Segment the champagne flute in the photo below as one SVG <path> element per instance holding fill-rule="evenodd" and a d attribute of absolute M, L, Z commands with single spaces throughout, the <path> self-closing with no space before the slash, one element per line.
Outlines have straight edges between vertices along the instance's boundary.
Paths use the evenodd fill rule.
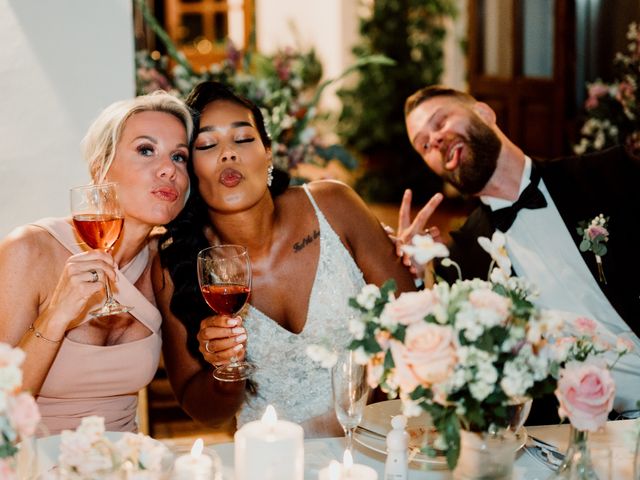
<path fill-rule="evenodd" d="M 332 382 L 333 402 L 337 418 L 344 430 L 346 438 L 346 447 L 351 453 L 353 444 L 353 433 L 362 420 L 363 412 L 368 399 L 369 388 L 366 377 L 366 365 L 358 364 L 355 360 L 354 351 L 348 350 L 339 355 L 338 359 L 331 372 Z"/>
<path fill-rule="evenodd" d="M 116 183 L 102 183 L 104 184 L 88 185 L 75 187 L 70 190 L 71 210 L 74 226 L 79 235 L 89 247 L 107 252 L 111 249 L 120 236 L 124 222 L 124 216 L 118 200 Z M 106 294 L 106 300 L 100 309 L 90 312 L 91 316 L 98 317 L 107 316 L 130 311 L 133 307 L 125 306 L 119 303 L 113 296 L 109 279 L 105 276 L 104 282 Z"/>
<path fill-rule="evenodd" d="M 238 245 L 220 245 L 204 249 L 198 253 L 197 262 L 198 278 L 201 291 L 206 302 L 213 311 L 220 315 L 234 316 L 243 308 L 249 297 L 251 289 L 251 266 L 249 256 L 245 247 Z M 220 366 L 215 369 L 213 375 L 219 381 L 227 382 L 242 381 L 249 377 L 255 370 L 255 366 L 245 361 L 240 362 L 237 357 L 231 356 L 229 364 Z"/>

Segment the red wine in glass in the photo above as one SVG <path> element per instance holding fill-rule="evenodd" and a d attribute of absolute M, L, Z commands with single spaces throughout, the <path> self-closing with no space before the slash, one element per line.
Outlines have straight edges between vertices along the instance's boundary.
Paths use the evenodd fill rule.
<path fill-rule="evenodd" d="M 220 315 L 234 316 L 242 310 L 249 297 L 251 289 L 251 266 L 248 253 L 245 247 L 237 245 L 219 245 L 204 249 L 198 253 L 197 262 L 199 285 L 204 298 L 213 311 Z M 250 376 L 256 368 L 246 361 L 241 362 L 235 357 L 231 357 L 231 362 L 215 369 L 213 375 L 218 381 L 230 382 L 244 380 Z"/>
<path fill-rule="evenodd" d="M 250 292 L 249 288 L 243 285 L 233 284 L 223 284 L 219 285 L 204 285 L 201 290 L 207 304 L 217 313 L 230 316 L 241 310 L 248 298 Z"/>

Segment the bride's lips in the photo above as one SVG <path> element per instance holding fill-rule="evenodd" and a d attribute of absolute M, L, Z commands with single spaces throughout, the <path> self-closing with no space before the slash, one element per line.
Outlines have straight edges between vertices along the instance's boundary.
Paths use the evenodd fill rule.
<path fill-rule="evenodd" d="M 238 171 L 234 169 L 230 168 L 226 168 L 220 173 L 219 182 L 225 186 L 231 188 L 236 186 L 240 183 L 244 176 Z"/>
<path fill-rule="evenodd" d="M 151 193 L 157 198 L 163 200 L 172 202 L 177 200 L 179 196 L 179 192 L 175 188 L 169 187 L 160 187 L 153 189 Z"/>

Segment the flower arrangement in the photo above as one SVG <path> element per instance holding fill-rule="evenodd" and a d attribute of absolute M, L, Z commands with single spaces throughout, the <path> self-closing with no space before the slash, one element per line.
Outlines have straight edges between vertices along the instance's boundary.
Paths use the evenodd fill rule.
<path fill-rule="evenodd" d="M 105 435 L 104 418 L 91 416 L 83 418 L 81 424 L 75 431 L 66 430 L 61 433 L 60 451 L 57 478 L 68 480 L 88 480 L 98 478 L 121 478 L 119 474 L 126 473 L 126 478 L 141 480 L 149 480 L 158 478 L 168 468 L 164 463 L 170 454 L 169 450 L 162 443 L 142 434 L 124 433 L 118 441 L 112 442 Z"/>
<path fill-rule="evenodd" d="M 606 279 L 604 273 L 602 262 L 602 258 L 607 252 L 606 244 L 609 239 L 608 222 L 610 217 L 605 217 L 602 213 L 587 222 L 586 220 L 578 223 L 577 232 L 582 238 L 579 248 L 582 252 L 590 251 L 594 253 L 598 269 L 599 281 L 606 284 Z"/>
<path fill-rule="evenodd" d="M 349 324 L 354 339 L 350 345 L 362 363 L 368 363 L 370 385 L 402 399 L 404 415 L 415 416 L 424 410 L 429 413 L 440 436 L 434 446 L 445 451 L 449 468 L 455 468 L 460 452 L 460 429 L 475 432 L 497 432 L 514 427 L 513 407 L 555 391 L 560 403 L 559 413 L 582 427 L 598 426 L 611 409 L 615 387 L 607 367 L 596 360 L 609 346 L 595 335 L 595 322 L 585 319 L 577 319 L 574 325 L 566 325 L 561 314 L 551 311 L 542 311 L 534 306 L 535 291 L 525 280 L 511 276 L 511 264 L 506 253 L 504 235 L 497 231 L 492 239 L 480 238 L 479 243 L 493 258 L 490 270 L 490 280 L 458 280 L 451 285 L 441 281 L 424 291 L 403 293 L 396 298 L 394 281 L 388 281 L 380 288 L 368 284 L 349 304 L 361 314 Z M 424 262 L 437 257 L 447 257 L 448 253 L 435 243 L 419 238 L 404 248 Z M 570 327 L 579 334 L 567 336 L 562 332 Z M 618 350 L 621 355 L 630 347 L 622 343 Z M 454 265 L 448 258 L 443 258 L 442 265 Z M 427 446 L 426 453 L 435 454 L 435 450 Z"/>
<path fill-rule="evenodd" d="M 582 137 L 579 142 L 574 148 L 575 153 L 580 154 L 587 152 L 601 150 L 607 147 L 624 143 L 633 154 L 640 156 L 640 105 L 639 101 L 640 77 L 640 27 L 634 22 L 629 25 L 626 37 L 629 41 L 626 53 L 618 52 L 614 60 L 614 65 L 618 73 L 617 78 L 613 83 L 609 84 L 599 81 L 587 84 L 588 96 L 584 106 L 588 117 L 581 130 Z"/>
<path fill-rule="evenodd" d="M 314 123 L 321 118 L 317 106 L 324 89 L 332 83 L 365 65 L 372 64 L 390 65 L 392 61 L 380 55 L 372 55 L 361 59 L 336 78 L 319 83 L 322 76 L 322 66 L 313 49 L 306 51 L 297 51 L 289 48 L 281 50 L 272 55 L 263 55 L 249 51 L 239 51 L 229 40 L 227 44 L 227 58 L 219 64 L 213 64 L 205 71 L 195 72 L 185 57 L 181 54 L 150 12 L 144 1 L 137 1 L 145 20 L 167 47 L 170 57 L 177 64 L 172 69 L 168 68 L 170 58 L 162 57 L 154 59 L 145 51 L 138 52 L 136 58 L 137 94 L 147 93 L 161 88 L 184 98 L 198 82 L 211 80 L 223 82 L 258 105 L 262 110 L 267 128 L 272 140 L 272 149 L 275 165 L 281 169 L 295 173 L 303 164 L 326 168 L 332 161 L 337 161 L 345 171 L 356 169 L 357 161 L 343 146 L 326 142 Z"/>
<path fill-rule="evenodd" d="M 21 390 L 22 382 L 22 372 L 20 368 L 26 356 L 21 349 L 12 347 L 4 343 L 0 343 L 0 478 L 9 479 L 17 478 L 13 460 L 18 452 L 17 443 L 33 435 L 41 417 L 36 403 L 32 395 L 27 392 Z"/>

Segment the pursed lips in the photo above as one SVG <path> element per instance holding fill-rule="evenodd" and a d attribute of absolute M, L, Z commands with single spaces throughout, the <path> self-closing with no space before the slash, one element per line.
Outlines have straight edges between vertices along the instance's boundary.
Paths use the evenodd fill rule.
<path fill-rule="evenodd" d="M 169 187 L 160 187 L 153 189 L 151 193 L 157 198 L 166 201 L 175 202 L 179 197 L 179 192 L 175 188 Z"/>
<path fill-rule="evenodd" d="M 239 184 L 243 177 L 242 173 L 235 169 L 231 168 L 226 168 L 219 174 L 219 182 L 223 185 L 227 187 L 234 187 Z"/>

